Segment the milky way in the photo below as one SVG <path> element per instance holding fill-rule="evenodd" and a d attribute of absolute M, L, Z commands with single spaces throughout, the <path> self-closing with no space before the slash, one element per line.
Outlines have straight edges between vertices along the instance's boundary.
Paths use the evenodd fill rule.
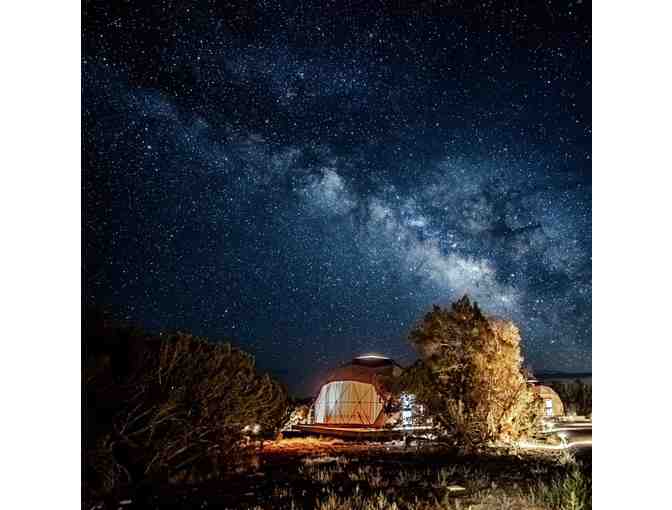
<path fill-rule="evenodd" d="M 324 2 L 310 6 L 158 2 L 114 8 L 107 2 L 87 2 L 84 22 L 83 123 L 86 300 L 152 330 L 183 329 L 215 340 L 229 338 L 256 354 L 259 365 L 274 372 L 299 394 L 311 391 L 323 370 L 362 352 L 383 352 L 406 364 L 415 358 L 405 336 L 431 304 L 447 304 L 468 292 L 487 313 L 513 319 L 521 327 L 526 358 L 536 369 L 591 370 L 591 229 L 590 4 L 541 2 L 533 11 L 518 2 L 436 6 L 431 2 L 400 8 L 397 3 Z"/>

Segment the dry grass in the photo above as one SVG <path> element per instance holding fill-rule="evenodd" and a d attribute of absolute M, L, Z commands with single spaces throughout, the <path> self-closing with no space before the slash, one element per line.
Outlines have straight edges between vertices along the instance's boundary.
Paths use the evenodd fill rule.
<path fill-rule="evenodd" d="M 382 468 L 368 465 L 358 467 L 357 471 L 350 471 L 348 474 L 349 480 L 367 483 L 369 487 L 378 488 L 386 487 L 389 483 L 383 475 Z"/>
<path fill-rule="evenodd" d="M 548 508 L 552 508 L 560 510 L 590 510 L 592 507 L 592 479 L 584 474 L 579 467 L 574 465 L 569 473 L 562 477 L 558 477 L 548 484 L 538 483 L 535 491 L 539 498 Z"/>
<path fill-rule="evenodd" d="M 475 510 L 591 510 L 591 481 L 589 471 L 571 455 L 553 451 L 529 453 L 524 451 L 518 456 L 503 453 L 466 457 L 456 456 L 447 450 L 434 454 L 412 451 L 385 452 L 384 448 L 370 448 L 364 456 L 359 444 L 351 444 L 351 450 L 335 455 L 320 450 L 320 454 L 303 457 L 272 456 L 270 461 L 262 456 L 257 474 L 240 475 L 224 483 L 212 484 L 220 493 L 189 492 L 188 501 L 195 497 L 200 498 L 190 507 L 197 508 L 300 510 L 316 509 L 371 510 L 444 510 L 448 509 Z M 181 498 L 171 497 L 166 492 L 161 504 L 149 505 L 157 509 L 166 508 Z"/>
<path fill-rule="evenodd" d="M 340 466 L 346 465 L 350 463 L 350 459 L 342 456 L 337 457 L 331 456 L 322 456 L 320 457 L 312 457 L 304 458 L 301 462 L 305 465 L 311 465 L 326 464 L 335 463 Z"/>
<path fill-rule="evenodd" d="M 343 467 L 337 464 L 332 465 L 314 464 L 309 464 L 299 468 L 299 473 L 309 479 L 324 484 L 332 482 L 337 474 L 343 473 Z"/>
<path fill-rule="evenodd" d="M 328 485 L 326 492 L 316 500 L 314 508 L 321 510 L 449 510 L 591 510 L 591 480 L 582 473 L 577 464 L 572 464 L 569 471 L 548 481 L 540 481 L 524 487 L 508 486 L 494 480 L 483 470 L 470 466 L 448 465 L 436 471 L 425 469 L 405 469 L 398 471 L 394 478 L 386 477 L 384 470 L 377 466 L 365 465 L 359 466 L 356 471 L 344 472 L 335 462 L 330 466 L 314 464 L 310 472 L 316 482 Z M 418 486 L 429 479 L 433 480 L 432 486 L 439 491 L 428 496 L 427 491 L 410 496 L 398 489 Z M 264 508 L 301 508 L 301 498 L 295 499 L 288 490 L 284 494 L 286 501 L 286 506 L 274 505 Z M 346 475 L 349 480 L 358 484 L 349 491 L 337 482 L 335 475 L 339 473 Z M 548 470 L 536 466 L 536 472 L 547 475 Z M 457 480 L 466 480 L 465 488 Z M 564 466 L 566 461 L 558 459 Z"/>
<path fill-rule="evenodd" d="M 304 478 L 322 489 L 314 497 L 314 504 L 305 507 L 306 495 L 290 489 L 275 492 L 276 501 L 263 508 L 275 509 L 314 508 L 320 510 L 581 510 L 591 510 L 591 478 L 571 453 L 564 451 L 542 456 L 505 460 L 511 464 L 493 467 L 483 458 L 440 465 L 429 465 L 418 461 L 408 464 L 388 463 L 379 458 L 359 459 L 342 456 L 326 456 L 304 459 L 298 469 Z"/>
<path fill-rule="evenodd" d="M 378 491 L 366 496 L 357 488 L 353 495 L 340 495 L 332 489 L 323 497 L 316 501 L 315 508 L 319 510 L 446 510 L 450 509 L 493 510 L 591 510 L 591 482 L 576 468 L 571 472 L 548 483 L 540 482 L 528 489 L 505 490 L 494 483 L 488 488 L 477 491 L 464 498 L 453 494 L 449 489 L 441 497 L 422 501 L 416 497 L 411 499 L 399 497 L 393 492 Z M 404 481 L 419 481 L 417 474 L 400 474 Z M 438 475 L 445 488 L 454 487 L 447 484 L 448 475 Z M 296 507 L 299 503 L 291 502 L 292 507 Z M 370 473 L 363 471 L 359 474 Z"/>

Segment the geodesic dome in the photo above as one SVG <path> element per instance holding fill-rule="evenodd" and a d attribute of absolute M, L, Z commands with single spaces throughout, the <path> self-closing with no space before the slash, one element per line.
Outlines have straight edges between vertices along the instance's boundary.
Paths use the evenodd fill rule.
<path fill-rule="evenodd" d="M 550 387 L 548 386 L 538 384 L 533 387 L 533 391 L 543 400 L 543 416 L 550 418 L 564 415 L 564 405 L 558 394 Z"/>
<path fill-rule="evenodd" d="M 391 359 L 376 355 L 365 355 L 357 358 L 333 371 L 321 388 L 314 405 L 313 419 L 315 424 L 322 424 L 377 427 L 382 426 L 385 420 L 384 407 L 386 395 L 382 395 L 376 382 L 378 376 L 400 375 L 402 368 Z"/>

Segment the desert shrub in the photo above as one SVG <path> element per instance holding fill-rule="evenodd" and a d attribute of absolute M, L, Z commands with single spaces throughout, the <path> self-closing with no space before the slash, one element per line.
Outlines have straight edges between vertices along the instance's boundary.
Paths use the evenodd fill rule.
<path fill-rule="evenodd" d="M 281 429 L 283 431 L 288 431 L 292 430 L 295 425 L 304 424 L 308 423 L 308 418 L 310 410 L 310 405 L 294 403 L 292 403 L 289 408 L 288 419 L 282 424 Z"/>
<path fill-rule="evenodd" d="M 590 477 L 583 473 L 579 465 L 575 465 L 569 472 L 555 479 L 549 483 L 544 483 L 540 482 L 533 490 L 536 497 L 542 501 L 547 507 L 556 510 L 590 510 L 592 507 L 592 481 Z"/>
<path fill-rule="evenodd" d="M 242 430 L 251 425 L 258 425 L 259 432 L 275 430 L 285 415 L 287 397 L 284 389 L 268 376 L 257 374 L 252 356 L 228 344 L 216 344 L 182 333 L 152 337 L 128 328 L 100 328 L 94 323 L 87 332 L 87 359 L 84 376 L 86 405 L 85 440 L 85 481 L 89 491 L 106 492 L 125 484 L 135 484 L 146 479 L 176 479 L 208 477 L 241 465 L 253 446 Z"/>
<path fill-rule="evenodd" d="M 486 318 L 477 306 L 465 296 L 449 309 L 434 307 L 410 334 L 410 340 L 419 352 L 422 359 L 403 374 L 398 384 L 416 396 L 426 406 L 439 429 L 458 446 L 466 450 L 475 450 L 493 441 L 513 441 L 527 436 L 538 429 L 541 417 L 538 399 L 530 389 L 521 370 L 520 335 L 517 327 L 510 321 Z"/>
<path fill-rule="evenodd" d="M 592 412 L 592 386 L 578 380 L 571 383 L 550 383 L 550 385 L 556 392 L 562 401 L 565 407 L 566 414 L 576 414 L 582 416 L 589 416 Z"/>
<path fill-rule="evenodd" d="M 561 450 L 555 460 L 558 465 L 563 466 L 575 466 L 579 464 L 573 452 L 568 448 L 564 448 L 566 449 Z"/>

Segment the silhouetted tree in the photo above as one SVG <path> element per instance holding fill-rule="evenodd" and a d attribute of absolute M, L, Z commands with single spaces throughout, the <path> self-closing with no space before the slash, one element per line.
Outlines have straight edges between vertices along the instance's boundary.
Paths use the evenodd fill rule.
<path fill-rule="evenodd" d="M 585 383 L 580 380 L 576 380 L 571 383 L 552 382 L 550 385 L 558 394 L 564 405 L 566 413 L 575 413 L 582 416 L 588 416 L 592 414 L 592 386 Z"/>
<path fill-rule="evenodd" d="M 269 376 L 256 373 L 253 357 L 229 344 L 216 344 L 182 333 L 150 337 L 137 330 L 125 328 L 112 328 L 91 324 L 90 333 L 98 338 L 87 337 L 88 344 L 84 378 L 86 399 L 86 482 L 90 489 L 106 492 L 120 485 L 133 484 L 146 479 L 192 476 L 212 476 L 237 466 L 251 449 L 245 434 L 276 430 L 285 416 L 287 392 Z"/>

